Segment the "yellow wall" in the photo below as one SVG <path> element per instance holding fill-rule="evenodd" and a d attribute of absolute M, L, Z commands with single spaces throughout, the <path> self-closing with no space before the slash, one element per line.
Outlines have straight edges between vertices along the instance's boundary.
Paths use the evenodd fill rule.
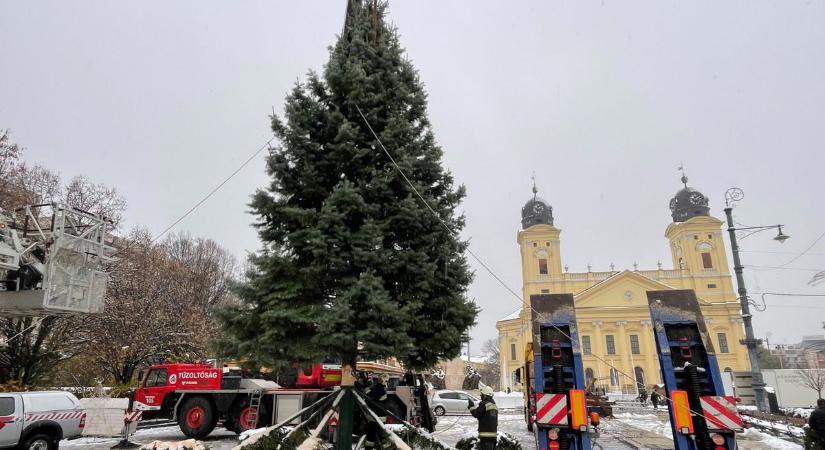
<path fill-rule="evenodd" d="M 750 370 L 745 349 L 739 342 L 744 336 L 739 306 L 734 292 L 721 229 L 722 222 L 710 216 L 699 216 L 682 223 L 671 223 L 664 234 L 670 243 L 673 267 L 669 269 L 640 270 L 616 272 L 592 272 L 574 273 L 564 272 L 560 249 L 560 230 L 550 225 L 535 225 L 519 232 L 517 240 L 521 251 L 523 278 L 523 297 L 526 301 L 531 295 L 545 293 L 574 293 L 580 336 L 590 336 L 591 355 L 583 355 L 584 366 L 593 370 L 595 377 L 604 379 L 598 383 L 608 390 L 633 391 L 633 367 L 643 368 L 646 385 L 662 382 L 650 322 L 646 290 L 693 289 L 699 298 L 721 369 Z M 501 353 L 502 387 L 521 388 L 514 380 L 514 371 L 524 366 L 524 347 L 530 341 L 529 308 L 524 305 L 518 317 L 511 316 L 497 323 Z M 619 385 L 610 386 L 610 365 L 628 376 L 619 374 Z M 631 354 L 631 334 L 639 339 L 639 354 Z M 615 354 L 608 354 L 606 339 L 608 335 L 614 336 Z M 539 259 L 547 260 L 548 274 L 539 273 Z M 719 333 L 724 333 L 727 341 L 727 353 L 720 348 Z M 705 268 L 701 253 L 709 253 L 712 267 Z M 511 353 L 515 344 L 515 356 Z"/>

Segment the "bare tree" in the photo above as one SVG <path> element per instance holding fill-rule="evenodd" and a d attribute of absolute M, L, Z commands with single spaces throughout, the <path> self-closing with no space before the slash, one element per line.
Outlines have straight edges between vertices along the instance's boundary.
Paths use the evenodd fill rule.
<path fill-rule="evenodd" d="M 478 369 L 482 377 L 482 381 L 496 390 L 500 388 L 500 350 L 498 341 L 495 339 L 489 339 L 482 344 L 482 353 L 485 358 L 484 364 Z"/>
<path fill-rule="evenodd" d="M 127 205 L 125 198 L 114 188 L 101 183 L 94 183 L 89 178 L 84 175 L 73 177 L 65 188 L 65 192 L 63 196 L 63 203 L 103 217 L 110 220 L 114 225 L 117 228 L 122 221 L 122 217 Z"/>
<path fill-rule="evenodd" d="M 0 130 L 0 208 L 7 209 L 11 209 L 10 199 L 13 182 L 22 150 L 18 145 L 10 142 L 10 134 L 9 130 Z"/>
<path fill-rule="evenodd" d="M 817 398 L 822 399 L 822 392 L 825 387 L 825 369 L 815 368 L 817 369 L 802 369 L 798 370 L 798 373 L 802 379 L 803 385 L 817 392 Z"/>
<path fill-rule="evenodd" d="M 212 241 L 181 235 L 170 238 L 162 245 L 153 245 L 147 230 L 135 230 L 129 234 L 129 244 L 122 243 L 123 252 L 119 256 L 120 260 L 112 273 L 104 313 L 92 319 L 92 344 L 89 351 L 94 357 L 94 363 L 121 384 L 130 383 L 137 369 L 161 357 L 181 361 L 197 361 L 206 356 L 208 344 L 218 328 L 211 316 L 211 308 L 221 302 L 228 294 L 228 286 L 235 260 L 223 249 Z"/>
<path fill-rule="evenodd" d="M 224 303 L 229 299 L 231 283 L 236 276 L 238 268 L 235 258 L 213 240 L 202 238 L 194 238 L 187 233 L 171 234 L 163 243 L 163 248 L 172 261 L 185 266 L 190 270 L 191 274 L 189 282 L 198 287 L 193 301 L 203 308 L 204 314 L 211 317 L 215 307 Z"/>

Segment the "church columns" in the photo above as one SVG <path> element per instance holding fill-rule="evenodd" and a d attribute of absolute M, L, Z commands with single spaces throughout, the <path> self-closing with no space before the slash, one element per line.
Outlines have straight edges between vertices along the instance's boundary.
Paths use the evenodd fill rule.
<path fill-rule="evenodd" d="M 660 382 L 661 375 L 657 355 L 657 351 L 652 326 L 651 320 L 645 319 L 640 321 L 643 328 L 643 338 L 640 336 L 640 343 L 644 357 L 645 383 L 648 385 Z"/>
<path fill-rule="evenodd" d="M 606 353 L 603 348 L 605 344 L 603 342 L 604 339 L 602 331 L 603 321 L 599 320 L 592 321 L 593 327 L 593 336 L 591 339 L 591 353 L 601 358 Z M 604 365 L 600 359 L 596 357 L 596 366 L 595 375 L 598 380 L 595 384 L 598 386 L 603 384 L 605 380 L 602 379 L 606 374 L 609 375 L 609 367 L 601 367 Z"/>
<path fill-rule="evenodd" d="M 630 344 L 626 329 L 627 321 L 625 320 L 616 321 L 618 333 L 617 340 L 617 353 L 621 355 L 625 353 L 619 360 L 621 364 L 616 368 L 619 372 L 619 387 L 624 393 L 624 385 L 633 385 L 633 379 L 632 366 L 629 361 L 630 355 Z M 632 370 L 626 370 L 629 365 Z"/>
<path fill-rule="evenodd" d="M 733 370 L 749 370 L 751 369 L 749 360 L 747 358 L 747 352 L 742 350 L 743 345 L 739 342 L 745 339 L 743 324 L 743 321 L 741 317 L 730 317 L 729 321 L 731 324 L 728 342 L 729 348 L 731 352 L 735 352 L 736 356 L 736 368 Z"/>

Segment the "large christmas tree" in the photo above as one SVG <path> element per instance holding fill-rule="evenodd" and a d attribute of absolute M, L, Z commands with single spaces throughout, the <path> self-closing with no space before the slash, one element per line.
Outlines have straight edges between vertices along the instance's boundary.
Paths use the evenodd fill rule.
<path fill-rule="evenodd" d="M 251 204 L 264 248 L 252 258 L 247 282 L 239 291 L 244 304 L 222 314 L 226 335 L 220 346 L 227 355 L 269 367 L 291 362 L 310 362 L 333 356 L 352 366 L 358 357 L 369 360 L 397 357 L 413 370 L 431 367 L 440 359 L 456 357 L 478 310 L 465 294 L 472 277 L 463 253 L 467 244 L 443 225 L 457 232 L 464 227 L 464 217 L 455 212 L 465 193 L 442 166 L 442 149 L 436 144 L 426 112 L 427 100 L 416 70 L 404 55 L 396 31 L 385 23 L 386 4 L 352 0 L 348 6 L 344 30 L 332 49 L 322 76 L 311 72 L 304 83 L 298 83 L 287 98 L 284 118 L 272 117 L 272 128 L 282 144 L 268 156 L 267 169 L 273 180 L 266 189 L 257 191 Z M 436 214 L 431 212 L 391 163 L 358 111 L 358 106 L 395 161 Z"/>

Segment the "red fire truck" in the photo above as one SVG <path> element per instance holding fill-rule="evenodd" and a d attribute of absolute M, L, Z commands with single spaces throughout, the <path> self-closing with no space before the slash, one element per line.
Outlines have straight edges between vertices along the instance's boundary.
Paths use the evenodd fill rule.
<path fill-rule="evenodd" d="M 293 386 L 283 388 L 273 381 L 244 377 L 240 371 L 203 364 L 159 364 L 150 367 L 139 375 L 141 382 L 139 388 L 132 393 L 133 409 L 143 411 L 143 419 L 170 418 L 176 421 L 186 436 L 199 439 L 209 435 L 219 423 L 227 429 L 239 433 L 246 430 L 281 423 L 305 407 L 330 394 L 341 382 L 341 366 L 336 364 L 317 364 L 305 372 L 300 370 Z M 411 383 L 396 385 L 403 370 L 386 366 L 384 370 L 373 363 L 366 363 L 369 367 L 362 367 L 359 362 L 359 370 L 389 373 L 395 376 L 387 389 L 392 403 L 390 410 L 400 418 L 434 430 L 435 420 L 427 401 L 426 387 L 420 376 Z"/>
<path fill-rule="evenodd" d="M 240 371 L 232 371 L 203 364 L 160 364 L 151 366 L 141 377 L 141 384 L 133 394 L 133 409 L 143 411 L 144 419 L 169 418 L 176 420 L 184 434 L 193 438 L 204 438 L 220 423 L 227 429 L 239 433 L 243 431 L 280 422 L 331 392 L 329 387 L 340 384 L 341 366 L 318 364 L 309 377 L 304 374 L 300 381 L 300 388 L 282 389 L 277 383 L 263 379 L 243 377 Z"/>

